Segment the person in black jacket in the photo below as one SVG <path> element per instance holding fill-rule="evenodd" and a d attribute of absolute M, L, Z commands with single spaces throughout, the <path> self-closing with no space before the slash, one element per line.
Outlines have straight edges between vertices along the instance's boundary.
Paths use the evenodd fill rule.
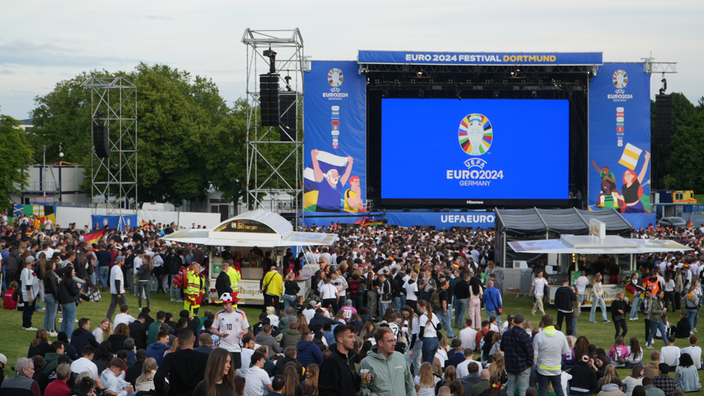
<path fill-rule="evenodd" d="M 191 329 L 186 327 L 179 330 L 178 337 L 174 342 L 174 347 L 180 347 L 180 350 L 167 354 L 163 359 L 154 377 L 154 383 L 156 392 L 159 396 L 192 394 L 195 388 L 198 384 L 205 376 L 205 369 L 209 355 L 201 352 L 195 351 L 193 348 L 195 337 Z M 168 375 L 169 386 L 167 391 L 166 378 Z"/>
<path fill-rule="evenodd" d="M 572 376 L 569 395 L 592 395 L 599 392 L 598 383 L 597 370 L 595 366 L 594 360 L 587 355 L 578 356 L 577 364 L 568 371 Z"/>
<path fill-rule="evenodd" d="M 77 298 L 80 294 L 80 290 L 77 284 L 74 280 L 75 274 L 75 270 L 70 264 L 61 269 L 62 280 L 59 286 L 58 293 L 58 300 L 61 305 L 63 314 L 63 318 L 61 330 L 68 335 L 73 333 L 75 323 Z"/>
<path fill-rule="evenodd" d="M 45 300 L 46 310 L 44 324 L 44 328 L 48 331 L 50 336 L 56 336 L 57 334 L 55 321 L 58 309 L 58 296 L 59 280 L 57 274 L 54 272 L 56 267 L 56 260 L 49 260 L 45 269 L 44 287 L 45 293 Z"/>
<path fill-rule="evenodd" d="M 620 335 L 625 337 L 628 331 L 628 328 L 626 320 L 626 315 L 628 315 L 630 311 L 630 308 L 628 304 L 624 299 L 624 294 L 622 291 L 618 291 L 616 296 L 616 300 L 612 302 L 611 308 L 612 318 L 615 328 L 615 339 Z M 619 331 L 620 327 L 623 333 L 619 334 Z"/>
<path fill-rule="evenodd" d="M 572 325 L 573 302 L 577 298 L 573 290 L 569 286 L 569 278 L 565 277 L 562 282 L 562 286 L 556 290 L 555 297 L 555 305 L 558 310 L 557 320 L 557 324 L 561 330 L 562 328 L 563 318 L 566 322 L 567 329 L 566 333 L 571 333 Z"/>
<path fill-rule="evenodd" d="M 361 378 L 355 369 L 354 364 L 355 353 L 353 352 L 355 344 L 355 330 L 348 325 L 339 325 L 334 329 L 335 347 L 331 346 L 332 354 L 322 363 L 319 376 L 319 396 L 356 396 L 361 388 Z"/>
<path fill-rule="evenodd" d="M 146 318 L 146 314 L 142 312 L 138 315 L 138 319 L 128 325 L 130 337 L 134 339 L 137 349 L 146 349 L 147 333 L 147 327 L 145 324 Z"/>
<path fill-rule="evenodd" d="M 81 318 L 78 323 L 78 327 L 71 335 L 71 345 L 74 346 L 76 350 L 82 352 L 86 345 L 90 345 L 97 349 L 99 345 L 90 329 L 90 320 L 87 318 Z"/>
<path fill-rule="evenodd" d="M 233 293 L 231 285 L 231 280 L 227 273 L 229 269 L 230 265 L 229 266 L 229 261 L 223 261 L 220 273 L 217 278 L 215 284 L 218 296 L 222 296 L 224 292 Z"/>

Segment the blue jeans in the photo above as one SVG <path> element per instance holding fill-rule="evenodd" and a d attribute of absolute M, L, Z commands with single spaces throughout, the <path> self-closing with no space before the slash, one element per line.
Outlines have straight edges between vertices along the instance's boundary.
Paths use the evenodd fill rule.
<path fill-rule="evenodd" d="M 452 328 L 450 312 L 449 309 L 445 312 L 441 311 L 436 312 L 437 315 L 440 321 L 447 332 L 447 337 L 450 338 L 454 338 L 454 333 Z"/>
<path fill-rule="evenodd" d="M 691 329 L 692 332 L 696 326 L 697 321 L 696 321 L 698 314 L 698 310 L 694 309 L 687 309 L 686 311 L 687 317 L 690 323 Z"/>
<path fill-rule="evenodd" d="M 293 295 L 284 294 L 283 296 L 284 312 L 286 312 L 288 307 L 290 306 L 294 307 L 294 315 L 295 313 L 296 302 L 297 296 Z"/>
<path fill-rule="evenodd" d="M 463 328 L 468 307 L 468 299 L 455 299 L 456 312 L 455 313 L 455 328 Z"/>
<path fill-rule="evenodd" d="M 596 294 L 593 298 L 590 315 L 590 322 L 594 322 L 595 320 L 595 316 L 597 307 L 597 303 L 598 303 L 600 308 L 601 308 L 602 314 L 602 319 L 603 321 L 607 321 L 607 313 L 605 303 L 603 299 L 599 300 Z"/>
<path fill-rule="evenodd" d="M 514 396 L 517 385 L 519 389 L 519 395 L 525 395 L 528 387 L 529 387 L 529 381 L 531 370 L 530 366 L 522 372 L 518 373 L 507 373 L 508 377 L 507 392 L 509 396 Z"/>
<path fill-rule="evenodd" d="M 110 267 L 108 266 L 99 266 L 98 269 L 98 275 L 100 282 L 103 287 L 108 287 L 109 285 L 108 281 L 109 277 Z"/>
<path fill-rule="evenodd" d="M 578 337 L 577 334 L 577 316 L 572 316 L 572 323 L 573 335 L 576 339 Z"/>
<path fill-rule="evenodd" d="M 56 319 L 58 304 L 55 298 L 52 294 L 45 294 L 45 299 L 46 309 L 44 321 L 44 328 L 48 331 L 56 331 L 55 321 Z"/>
<path fill-rule="evenodd" d="M 394 297 L 393 300 L 392 305 L 395 311 L 397 312 L 401 312 L 401 308 L 403 307 L 401 297 Z"/>
<path fill-rule="evenodd" d="M 499 315 L 498 311 L 494 311 L 486 310 L 487 320 L 488 321 L 490 321 L 491 317 L 496 317 L 497 319 L 497 324 L 500 329 L 502 324 L 500 313 Z"/>
<path fill-rule="evenodd" d="M 74 329 L 75 322 L 76 316 L 76 302 L 61 304 L 62 309 L 63 313 L 63 319 L 61 327 L 61 331 L 63 331 L 69 337 L 71 336 Z"/>
<path fill-rule="evenodd" d="M 552 376 L 548 376 L 542 375 L 538 373 L 537 376 L 539 388 L 539 396 L 548 396 L 548 383 L 551 382 L 554 388 L 556 396 L 565 396 L 561 383 L 561 375 Z"/>
<path fill-rule="evenodd" d="M 150 291 L 153 292 L 157 292 L 158 282 L 158 280 L 156 276 L 152 275 L 150 277 Z"/>
<path fill-rule="evenodd" d="M 391 303 L 385 303 L 379 302 L 379 309 L 380 313 L 379 315 L 382 319 L 385 314 L 386 310 L 391 306 Z"/>
<path fill-rule="evenodd" d="M 422 362 L 428 362 L 432 364 L 439 345 L 439 341 L 437 337 L 428 338 L 430 337 L 424 337 L 422 345 Z"/>
<path fill-rule="evenodd" d="M 630 319 L 634 319 L 638 318 L 638 303 L 640 300 L 639 296 L 637 294 L 635 297 L 634 295 L 634 300 L 632 304 L 632 306 L 630 314 Z"/>
<path fill-rule="evenodd" d="M 407 363 L 409 366 L 413 365 L 413 376 L 417 375 L 420 367 L 422 363 L 422 346 L 423 342 L 417 339 L 413 347 L 411 356 L 407 358 Z"/>
<path fill-rule="evenodd" d="M 667 335 L 666 332 L 665 327 L 661 320 L 657 322 L 650 320 L 651 330 L 649 335 L 647 339 L 647 345 L 652 345 L 652 340 L 655 336 L 657 332 L 658 328 L 660 330 L 662 337 L 663 335 L 663 340 L 667 339 Z"/>
<path fill-rule="evenodd" d="M 97 285 L 97 279 L 96 281 L 97 276 L 95 272 L 95 271 L 89 275 L 89 278 L 90 280 L 93 285 Z"/>

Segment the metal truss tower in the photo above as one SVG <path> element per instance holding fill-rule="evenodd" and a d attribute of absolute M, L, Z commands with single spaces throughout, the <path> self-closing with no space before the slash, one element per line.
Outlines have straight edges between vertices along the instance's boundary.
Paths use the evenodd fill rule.
<path fill-rule="evenodd" d="M 116 215 L 121 217 L 127 214 L 136 214 L 138 202 L 138 188 L 137 145 L 138 131 L 137 108 L 137 88 L 135 84 L 123 77 L 117 77 L 113 79 L 91 77 L 83 83 L 82 88 L 91 89 L 91 192 L 95 214 Z M 107 142 L 95 141 L 102 139 L 99 135 L 103 130 L 106 134 Z M 101 153 L 96 144 L 106 144 L 106 152 Z"/>
<path fill-rule="evenodd" d="M 303 207 L 303 146 L 304 142 L 303 123 L 303 73 L 309 69 L 309 65 L 304 55 L 303 39 L 298 28 L 285 30 L 255 30 L 247 28 L 244 32 L 242 41 L 247 47 L 246 85 L 247 99 L 247 133 L 246 194 L 248 206 L 261 207 L 277 212 L 294 212 L 294 228 L 298 227 L 299 215 Z M 260 75 L 270 73 L 278 76 L 279 96 L 281 102 L 279 126 L 262 126 L 261 115 L 261 96 Z M 269 194 L 271 206 L 262 204 L 265 194 Z"/>

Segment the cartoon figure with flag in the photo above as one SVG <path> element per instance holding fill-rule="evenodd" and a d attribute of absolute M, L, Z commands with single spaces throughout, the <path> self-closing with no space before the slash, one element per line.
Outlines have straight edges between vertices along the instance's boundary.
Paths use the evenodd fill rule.
<path fill-rule="evenodd" d="M 332 212 L 340 212 L 342 208 L 342 189 L 347 183 L 350 177 L 353 165 L 353 158 L 349 156 L 345 158 L 336 156 L 332 154 L 314 149 L 311 153 L 314 174 L 314 178 L 318 185 L 317 207 L 317 211 Z M 346 161 L 346 167 L 343 175 L 340 177 L 338 168 L 345 163 Z M 327 168 L 324 172 L 321 166 L 321 162 L 325 163 Z M 340 158 L 344 161 L 342 164 Z"/>
<path fill-rule="evenodd" d="M 642 185 L 647 171 L 651 154 L 646 151 L 644 156 L 645 160 L 640 172 L 637 176 L 635 170 L 638 160 L 642 151 L 629 143 L 626 147 L 620 163 L 628 168 L 624 173 L 623 180 L 622 195 L 617 192 L 612 193 L 617 202 L 622 213 L 642 213 L 646 212 L 641 200 L 643 193 Z"/>

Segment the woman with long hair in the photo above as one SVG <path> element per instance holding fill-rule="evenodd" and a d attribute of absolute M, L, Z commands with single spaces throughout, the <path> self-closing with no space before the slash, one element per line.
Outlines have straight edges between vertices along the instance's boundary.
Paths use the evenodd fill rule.
<path fill-rule="evenodd" d="M 102 373 L 103 371 L 109 367 L 111 361 L 114 356 L 112 350 L 112 344 L 107 340 L 102 342 L 96 350 L 93 360 L 93 363 L 98 367 L 98 373 Z"/>
<path fill-rule="evenodd" d="M 110 319 L 106 318 L 102 318 L 98 326 L 93 330 L 93 334 L 96 340 L 96 342 L 101 343 L 109 338 L 112 333 L 112 328 Z"/>
<path fill-rule="evenodd" d="M 439 339 L 438 348 L 434 356 L 432 365 L 434 374 L 441 378 L 448 358 L 447 352 L 449 351 L 450 347 L 446 336 L 442 334 L 439 334 Z"/>
<path fill-rule="evenodd" d="M 232 356 L 228 351 L 222 348 L 215 348 L 210 352 L 205 370 L 205 377 L 196 387 L 192 396 L 235 396 L 235 386 L 234 382 L 236 370 L 232 368 Z"/>
<path fill-rule="evenodd" d="M 138 278 L 139 278 L 137 290 L 138 294 L 138 301 L 139 309 L 142 310 L 142 294 L 146 295 L 147 308 L 151 307 L 150 306 L 150 287 L 151 275 L 154 270 L 154 263 L 152 258 L 148 255 L 144 255 L 144 260 L 137 273 Z"/>
<path fill-rule="evenodd" d="M 675 384 L 676 389 L 686 392 L 698 392 L 702 387 L 700 382 L 698 373 L 691 356 L 687 353 L 683 353 L 680 357 L 679 364 L 676 368 L 675 373 Z"/>
<path fill-rule="evenodd" d="M 636 386 L 635 386 L 631 395 L 628 396 L 646 396 L 647 394 L 644 388 L 644 386 L 640 385 Z"/>
<path fill-rule="evenodd" d="M 283 375 L 285 383 L 283 395 L 286 396 L 303 396 L 305 393 L 303 388 L 300 383 L 300 377 L 298 373 L 296 363 L 294 362 L 289 362 L 284 366 L 284 370 Z"/>
<path fill-rule="evenodd" d="M 141 375 L 136 379 L 135 384 L 135 392 L 146 391 L 155 391 L 154 376 L 158 368 L 157 363 L 155 359 L 150 357 L 151 358 L 146 359 L 143 365 Z"/>
<path fill-rule="evenodd" d="M 490 373 L 491 377 L 496 377 L 500 379 L 501 387 L 508 383 L 508 378 L 507 374 L 505 370 L 505 359 L 501 352 L 497 352 L 493 354 L 493 361 L 491 365 L 489 365 L 488 369 Z"/>
<path fill-rule="evenodd" d="M 41 311 L 43 308 L 39 304 L 39 302 L 45 302 L 45 295 L 44 282 L 46 270 L 46 262 L 51 260 L 50 259 L 45 252 L 40 252 L 37 256 L 38 261 L 35 265 L 35 272 L 39 281 L 39 292 L 37 306 L 37 310 Z"/>
<path fill-rule="evenodd" d="M 644 369 L 642 365 L 637 365 L 632 368 L 632 374 L 627 377 L 622 381 L 626 388 L 625 392 L 627 396 L 632 396 L 635 387 L 642 386 L 642 383 L 644 375 Z"/>
<path fill-rule="evenodd" d="M 45 356 L 46 353 L 50 352 L 50 344 L 48 338 L 48 332 L 44 329 L 39 329 L 35 334 L 35 336 L 30 345 L 27 358 L 31 358 L 36 355 Z"/>
<path fill-rule="evenodd" d="M 306 396 L 319 396 L 319 391 L 318 387 L 319 383 L 319 375 L 320 369 L 317 364 L 311 364 L 306 367 L 305 379 L 303 383 L 303 386 Z"/>
<path fill-rule="evenodd" d="M 619 386 L 620 389 L 623 385 L 619 377 L 613 364 L 607 364 L 604 369 L 604 373 L 602 377 L 598 381 L 598 389 L 602 389 L 603 386 L 607 384 L 615 384 Z"/>
<path fill-rule="evenodd" d="M 287 312 L 288 307 L 292 306 L 295 313 L 297 296 L 301 288 L 295 280 L 296 274 L 294 271 L 290 271 L 285 277 L 284 285 L 284 289 L 283 300 L 284 308 L 283 312 Z"/>
<path fill-rule="evenodd" d="M 643 356 L 643 350 L 640 346 L 636 336 L 630 338 L 628 349 L 628 355 L 626 359 L 626 363 L 625 364 L 627 368 L 631 368 L 641 364 Z"/>
<path fill-rule="evenodd" d="M 76 272 L 72 265 L 67 265 L 62 270 L 62 280 L 59 286 L 58 292 L 59 302 L 61 306 L 63 314 L 63 319 L 61 327 L 61 330 L 68 335 L 72 334 L 75 325 L 76 313 L 76 305 L 77 299 L 80 294 L 80 290 L 74 278 L 76 276 Z"/>
<path fill-rule="evenodd" d="M 44 273 L 45 273 L 43 282 L 44 298 L 46 309 L 44 321 L 44 329 L 48 331 L 50 335 L 54 337 L 58 335 L 55 323 L 58 309 L 58 297 L 59 279 L 55 272 L 56 264 L 55 260 L 49 260 L 45 262 Z"/>
<path fill-rule="evenodd" d="M 410 344 L 408 348 L 407 362 L 409 366 L 413 365 L 413 374 L 417 375 L 419 369 L 421 364 L 422 352 L 422 343 L 419 339 L 419 334 L 420 330 L 419 319 L 414 310 L 411 306 L 407 305 L 402 308 L 404 319 L 409 330 L 410 338 Z"/>
<path fill-rule="evenodd" d="M 625 346 L 625 341 L 623 336 L 620 335 L 615 338 L 615 343 L 610 349 L 607 355 L 611 360 L 614 366 L 618 367 L 625 366 L 625 362 L 628 356 L 629 352 L 628 347 Z"/>
<path fill-rule="evenodd" d="M 696 294 L 696 290 L 694 286 L 690 287 L 685 296 L 685 305 L 686 313 L 688 320 L 690 324 L 690 328 L 692 332 L 696 330 L 696 320 L 698 316 L 699 298 Z"/>
<path fill-rule="evenodd" d="M 361 339 L 366 340 L 372 337 L 373 336 L 374 328 L 373 324 L 370 322 L 366 322 L 363 327 L 361 334 Z"/>
<path fill-rule="evenodd" d="M 594 277 L 592 283 L 593 299 L 591 309 L 589 322 L 596 323 L 595 318 L 597 303 L 601 309 L 602 313 L 602 320 L 605 324 L 610 322 L 607 317 L 607 314 L 604 297 L 604 292 L 602 286 L 602 277 L 601 273 L 597 273 Z"/>
<path fill-rule="evenodd" d="M 429 362 L 424 362 L 421 366 L 418 375 L 414 379 L 415 386 L 419 396 L 435 396 L 435 388 L 436 384 L 440 379 L 434 376 L 432 367 Z"/>
<path fill-rule="evenodd" d="M 472 327 L 475 329 L 481 329 L 481 300 L 483 293 L 483 289 L 480 280 L 474 276 L 470 280 L 469 285 L 470 297 L 468 305 L 468 317 L 472 322 Z"/>
<path fill-rule="evenodd" d="M 364 281 L 360 270 L 358 268 L 352 272 L 352 275 L 348 281 L 348 299 L 351 299 L 353 302 L 353 306 L 358 310 L 363 304 L 363 299 Z"/>
<path fill-rule="evenodd" d="M 435 393 L 437 394 L 441 386 L 445 386 L 449 387 L 451 382 L 457 380 L 457 374 L 455 366 L 448 366 L 445 370 L 441 380 L 437 382 L 435 389 Z"/>
<path fill-rule="evenodd" d="M 418 309 L 421 314 L 419 321 L 420 330 L 419 331 L 419 339 L 423 341 L 422 350 L 422 361 L 425 362 L 432 363 L 434 357 L 439 345 L 438 330 L 439 321 L 436 315 L 433 313 L 431 305 L 426 300 L 420 300 L 418 303 Z"/>
<path fill-rule="evenodd" d="M 450 381 L 449 386 L 451 396 L 464 396 L 464 388 L 461 381 L 459 380 L 455 380 L 451 382 Z"/>
<path fill-rule="evenodd" d="M 121 323 L 116 326 L 114 333 L 108 337 L 107 341 L 110 342 L 112 351 L 118 351 L 123 349 L 123 345 L 125 340 L 130 336 L 130 332 L 128 327 L 126 323 Z"/>

